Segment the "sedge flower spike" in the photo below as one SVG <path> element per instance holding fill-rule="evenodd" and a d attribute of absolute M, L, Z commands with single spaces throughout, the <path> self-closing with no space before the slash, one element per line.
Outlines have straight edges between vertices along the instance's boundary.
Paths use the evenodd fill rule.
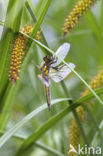
<path fill-rule="evenodd" d="M 68 133 L 70 133 L 69 138 L 69 151 L 70 149 L 70 145 L 71 145 L 77 150 L 79 142 L 80 137 L 81 135 L 80 136 L 80 131 L 76 121 L 74 117 L 73 117 L 70 128 L 70 132 Z M 91 88 L 95 90 L 96 89 L 102 86 L 103 86 L 103 70 L 99 71 L 97 75 L 93 78 L 92 79 L 92 80 L 89 85 L 91 86 Z M 86 121 L 85 120 L 86 113 L 83 107 L 81 106 L 79 106 L 76 110 L 81 121 L 82 122 Z M 88 94 L 90 92 L 89 89 L 86 88 L 84 92 L 83 91 L 82 96 L 84 96 Z M 72 152 L 68 152 L 68 156 L 77 156 L 77 153 Z M 86 104 L 89 108 L 90 103 L 86 103 Z"/>
<path fill-rule="evenodd" d="M 19 33 L 17 37 L 14 42 L 13 48 L 11 53 L 10 64 L 9 76 L 9 80 L 11 80 L 13 84 L 19 79 L 19 75 L 20 69 L 22 65 L 24 57 L 26 53 L 26 45 L 27 37 Z M 26 27 L 22 28 L 22 32 L 28 35 L 33 31 L 33 26 L 31 25 L 29 26 L 24 26 Z M 39 40 L 41 39 L 40 32 L 39 30 L 36 35 L 36 39 Z"/>
<path fill-rule="evenodd" d="M 80 18 L 85 12 L 89 10 L 91 6 L 95 3 L 96 0 L 80 0 L 74 7 L 66 19 L 63 27 L 63 35 L 67 35 L 66 34 L 71 32 L 74 27 L 75 27 L 78 22 Z"/>

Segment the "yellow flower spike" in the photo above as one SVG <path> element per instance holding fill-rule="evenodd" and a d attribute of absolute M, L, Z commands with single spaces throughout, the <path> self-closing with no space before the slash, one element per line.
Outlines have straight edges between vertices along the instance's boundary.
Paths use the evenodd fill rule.
<path fill-rule="evenodd" d="M 70 33 L 75 26 L 78 22 L 80 18 L 86 11 L 90 9 L 90 8 L 94 3 L 96 0 L 80 0 L 74 7 L 66 19 L 63 27 L 63 35 L 67 35 L 65 34 Z"/>
<path fill-rule="evenodd" d="M 13 84 L 19 79 L 19 75 L 20 69 L 22 65 L 23 59 L 25 55 L 26 49 L 26 43 L 27 37 L 19 33 L 18 37 L 15 39 L 11 55 L 10 64 L 9 79 L 10 80 L 11 80 Z M 33 29 L 33 26 L 31 25 L 29 26 L 24 26 L 26 27 L 22 28 L 22 32 L 23 32 L 28 35 L 31 33 L 32 33 Z M 41 38 L 40 33 L 40 31 L 38 31 L 36 37 L 34 37 L 38 40 L 42 39 Z"/>
<path fill-rule="evenodd" d="M 70 132 L 68 133 L 70 133 L 69 138 L 69 151 L 70 149 L 70 145 L 71 145 L 77 150 L 78 145 L 79 143 L 80 135 L 80 131 L 77 124 L 75 119 L 73 118 L 75 117 L 73 117 L 70 128 Z M 89 85 L 90 85 L 92 89 L 96 89 L 102 86 L 103 86 L 103 70 L 102 70 L 100 71 L 99 71 L 97 75 L 93 78 Z M 83 122 L 85 121 L 85 117 L 86 113 L 83 107 L 81 106 L 79 106 L 76 110 L 81 121 Z M 83 91 L 82 96 L 84 96 L 90 92 L 87 88 L 86 88 L 84 92 Z M 77 156 L 77 154 L 73 152 L 68 152 L 68 156 Z M 87 104 L 88 107 L 89 105 L 89 103 L 85 103 Z"/>

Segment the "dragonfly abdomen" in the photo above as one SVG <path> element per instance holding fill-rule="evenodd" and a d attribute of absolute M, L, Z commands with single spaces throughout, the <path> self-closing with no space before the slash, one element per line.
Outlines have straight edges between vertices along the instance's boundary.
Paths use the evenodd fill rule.
<path fill-rule="evenodd" d="M 46 87 L 46 84 L 45 86 L 45 90 L 47 102 L 49 110 L 50 110 L 51 101 L 50 88 L 51 87 Z"/>

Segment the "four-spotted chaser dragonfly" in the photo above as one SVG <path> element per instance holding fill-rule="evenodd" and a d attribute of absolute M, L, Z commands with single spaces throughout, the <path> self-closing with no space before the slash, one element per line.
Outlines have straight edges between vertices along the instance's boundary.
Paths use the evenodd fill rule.
<path fill-rule="evenodd" d="M 40 69 L 41 70 L 41 74 L 37 76 L 39 77 L 39 78 L 43 83 L 45 87 L 45 90 L 47 102 L 49 110 L 50 110 L 51 101 L 50 86 L 50 78 L 56 82 L 57 83 L 61 81 L 68 76 L 69 73 L 71 73 L 71 71 L 66 65 L 62 65 L 58 67 L 58 66 L 61 62 L 61 60 L 57 58 L 59 57 L 63 59 L 64 61 L 64 59 L 68 53 L 68 52 L 70 48 L 70 44 L 69 43 L 65 43 L 63 44 L 58 48 L 56 52 L 56 56 L 54 56 L 48 55 L 43 58 L 44 61 Z M 75 67 L 75 65 L 71 63 L 68 63 L 68 64 L 73 70 Z"/>

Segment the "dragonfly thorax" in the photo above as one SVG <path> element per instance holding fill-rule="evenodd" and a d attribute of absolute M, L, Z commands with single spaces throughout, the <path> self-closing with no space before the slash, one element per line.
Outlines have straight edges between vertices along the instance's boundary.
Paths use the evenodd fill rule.
<path fill-rule="evenodd" d="M 41 71 L 43 75 L 41 76 L 45 77 L 45 75 L 48 75 L 52 64 L 54 63 L 55 59 L 55 57 L 50 55 L 47 55 L 43 58 L 44 62 L 41 68 Z"/>

